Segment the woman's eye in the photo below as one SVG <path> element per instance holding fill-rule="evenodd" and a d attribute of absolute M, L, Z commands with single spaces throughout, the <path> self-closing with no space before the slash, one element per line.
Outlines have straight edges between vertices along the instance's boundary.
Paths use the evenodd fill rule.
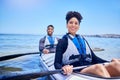
<path fill-rule="evenodd" d="M 70 22 L 70 24 L 73 24 L 73 22 Z"/>
<path fill-rule="evenodd" d="M 77 21 L 76 23 L 75 21 L 75 25 L 78 25 Z"/>

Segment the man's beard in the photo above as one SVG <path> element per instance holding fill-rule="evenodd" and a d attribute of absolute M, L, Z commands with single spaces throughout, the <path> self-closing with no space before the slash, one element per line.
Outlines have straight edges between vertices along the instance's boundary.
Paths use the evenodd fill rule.
<path fill-rule="evenodd" d="M 53 33 L 48 33 L 49 36 L 52 36 Z"/>

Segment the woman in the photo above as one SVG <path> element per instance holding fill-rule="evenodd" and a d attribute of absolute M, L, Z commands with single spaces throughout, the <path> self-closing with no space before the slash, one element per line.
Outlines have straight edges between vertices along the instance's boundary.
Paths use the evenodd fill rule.
<path fill-rule="evenodd" d="M 66 17 L 66 21 L 68 32 L 67 34 L 63 36 L 63 38 L 59 41 L 56 49 L 55 60 L 54 65 L 56 69 L 60 69 L 62 68 L 64 72 L 64 74 L 69 74 L 73 72 L 73 67 L 87 65 L 91 65 L 91 66 L 88 67 L 81 70 L 79 71 L 82 73 L 86 73 L 98 75 L 104 77 L 109 77 L 120 76 L 120 71 L 119 67 L 120 65 L 120 61 L 116 59 L 114 59 L 108 64 L 102 65 L 104 64 L 96 64 L 97 63 L 101 63 L 108 62 L 96 56 L 91 49 L 89 45 L 85 39 L 85 38 L 75 33 L 79 30 L 80 26 L 80 23 L 82 19 L 82 17 L 80 13 L 73 11 L 71 11 L 67 13 Z M 91 64 L 95 64 L 94 65 L 93 65 Z"/>

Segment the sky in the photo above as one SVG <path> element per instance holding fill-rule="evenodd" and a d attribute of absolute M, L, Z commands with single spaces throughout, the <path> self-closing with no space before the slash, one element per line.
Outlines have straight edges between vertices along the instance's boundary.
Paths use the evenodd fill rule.
<path fill-rule="evenodd" d="M 67 33 L 66 22 L 65 17 L 67 12 L 70 11 L 75 11 L 80 12 L 83 17 L 83 19 L 80 25 L 80 28 L 78 32 L 76 33 L 81 34 L 89 35 L 92 34 L 120 34 L 120 0 L 0 0 L 0 33 L 11 34 L 46 34 L 46 30 L 48 25 L 52 24 L 55 28 L 53 33 L 59 35 Z"/>

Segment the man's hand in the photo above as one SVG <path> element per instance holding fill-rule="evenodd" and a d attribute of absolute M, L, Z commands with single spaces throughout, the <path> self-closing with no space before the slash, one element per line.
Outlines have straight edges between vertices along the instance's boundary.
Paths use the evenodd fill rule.
<path fill-rule="evenodd" d="M 49 52 L 49 50 L 47 49 L 43 49 L 43 53 L 48 54 Z"/>

